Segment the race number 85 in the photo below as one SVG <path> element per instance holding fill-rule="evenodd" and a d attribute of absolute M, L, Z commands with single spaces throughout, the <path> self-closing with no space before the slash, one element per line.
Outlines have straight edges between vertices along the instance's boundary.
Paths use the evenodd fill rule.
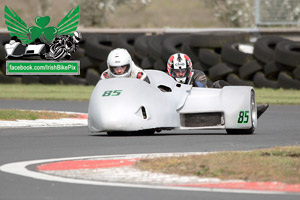
<path fill-rule="evenodd" d="M 119 96 L 122 92 L 122 90 L 109 90 L 105 91 L 102 95 L 103 97 L 110 96 Z"/>
<path fill-rule="evenodd" d="M 249 111 L 240 111 L 239 114 L 238 119 L 238 123 L 248 123 L 249 119 Z"/>

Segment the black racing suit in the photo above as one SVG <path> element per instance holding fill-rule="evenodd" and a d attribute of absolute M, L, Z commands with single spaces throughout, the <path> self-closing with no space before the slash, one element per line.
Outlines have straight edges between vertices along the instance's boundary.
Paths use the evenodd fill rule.
<path fill-rule="evenodd" d="M 190 84 L 194 86 L 194 87 L 198 87 L 207 88 L 207 79 L 205 73 L 199 70 L 193 69 L 192 74 L 190 80 L 188 84 Z M 219 81 L 214 82 L 211 87 L 214 88 L 224 88 L 222 87 L 227 86 L 231 85 L 227 82 L 222 80 L 217 80 Z"/>
<path fill-rule="evenodd" d="M 193 68 L 191 77 L 188 83 L 189 84 L 195 86 L 193 87 L 198 87 L 207 88 L 207 79 L 205 73 L 199 70 L 194 69 Z"/>

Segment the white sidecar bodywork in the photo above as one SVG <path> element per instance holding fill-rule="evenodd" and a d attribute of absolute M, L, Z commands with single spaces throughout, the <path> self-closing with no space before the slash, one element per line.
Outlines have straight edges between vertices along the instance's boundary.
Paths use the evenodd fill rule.
<path fill-rule="evenodd" d="M 189 85 L 179 84 L 172 78 L 164 72 L 152 70 L 145 70 L 150 80 L 150 84 L 144 81 L 137 79 L 128 78 L 108 79 L 99 81 L 91 95 L 88 113 L 88 127 L 91 132 L 137 131 L 153 129 L 157 131 L 175 129 L 226 129 L 228 133 L 239 134 L 252 134 L 257 126 L 257 111 L 254 90 L 252 87 L 244 86 L 227 86 L 221 89 L 211 88 L 199 88 Z"/>

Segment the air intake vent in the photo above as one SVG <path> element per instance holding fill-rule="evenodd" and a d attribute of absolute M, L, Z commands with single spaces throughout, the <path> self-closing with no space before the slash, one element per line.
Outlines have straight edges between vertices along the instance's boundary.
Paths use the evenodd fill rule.
<path fill-rule="evenodd" d="M 225 124 L 224 120 L 223 113 L 219 112 L 217 113 L 200 113 L 182 114 L 180 116 L 181 126 L 186 127 L 203 127 L 216 126 L 220 126 Z"/>
<path fill-rule="evenodd" d="M 147 119 L 147 115 L 146 110 L 144 106 L 141 107 L 141 108 L 144 120 L 145 119 Z"/>

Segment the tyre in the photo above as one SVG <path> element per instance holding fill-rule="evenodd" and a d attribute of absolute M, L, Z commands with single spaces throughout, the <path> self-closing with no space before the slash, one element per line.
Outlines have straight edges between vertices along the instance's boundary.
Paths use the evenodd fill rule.
<path fill-rule="evenodd" d="M 276 46 L 275 53 L 275 61 L 279 62 L 280 63 L 291 67 L 292 68 L 290 69 L 295 68 L 300 66 L 300 42 L 290 42 L 283 41 L 285 42 L 281 42 Z"/>
<path fill-rule="evenodd" d="M 85 85 L 87 84 L 86 79 L 73 76 L 62 76 L 61 79 L 62 83 L 68 85 L 68 84 L 71 85 Z"/>
<path fill-rule="evenodd" d="M 241 66 L 239 65 L 231 64 L 233 63 L 223 62 L 234 71 L 232 72 L 234 73 L 238 73 L 239 70 Z"/>
<path fill-rule="evenodd" d="M 167 64 L 165 63 L 160 59 L 158 61 L 157 59 L 154 63 L 153 68 L 156 70 L 165 71 L 166 73 L 167 69 Z"/>
<path fill-rule="evenodd" d="M 100 79 L 100 75 L 95 69 L 91 68 L 89 70 L 88 68 L 86 75 L 85 80 L 86 78 L 87 85 L 96 85 Z"/>
<path fill-rule="evenodd" d="M 6 59 L 6 52 L 3 44 L 1 42 L 0 45 L 0 61 L 5 61 Z"/>
<path fill-rule="evenodd" d="M 108 62 L 104 61 L 100 63 L 99 62 L 98 68 L 98 72 L 99 70 L 100 75 L 106 70 L 108 69 L 107 64 L 107 63 Z M 100 76 L 99 77 L 100 79 Z"/>
<path fill-rule="evenodd" d="M 300 67 L 297 67 L 293 72 L 293 77 L 296 79 L 300 80 Z"/>
<path fill-rule="evenodd" d="M 282 41 L 287 41 L 287 40 L 281 37 L 273 36 L 263 36 L 258 39 L 254 45 L 254 57 L 264 63 L 269 63 L 275 60 L 275 48 L 278 43 Z"/>
<path fill-rule="evenodd" d="M 206 70 L 204 70 L 203 65 L 202 66 L 200 62 L 195 62 L 197 63 L 193 63 L 192 67 L 194 68 L 192 69 L 200 70 L 204 72 L 204 71 L 208 71 Z"/>
<path fill-rule="evenodd" d="M 209 69 L 209 78 L 213 81 L 214 81 L 225 78 L 226 76 L 227 75 L 233 72 L 233 70 L 228 66 L 224 63 L 219 63 L 221 64 L 218 64 L 214 66 Z"/>
<path fill-rule="evenodd" d="M 229 74 L 226 78 L 226 81 L 232 85 L 241 86 L 250 86 L 254 87 L 254 83 L 252 81 L 244 80 L 240 79 L 237 75 L 232 73 L 233 74 Z"/>
<path fill-rule="evenodd" d="M 76 49 L 76 52 L 71 55 L 71 60 L 78 60 L 84 57 L 85 53 L 85 50 L 82 48 L 80 47 Z"/>
<path fill-rule="evenodd" d="M 144 69 L 153 69 L 154 62 L 149 58 L 148 57 L 144 57 L 142 60 L 141 64 L 141 68 Z"/>
<path fill-rule="evenodd" d="M 150 36 L 143 35 L 138 37 L 137 37 L 134 43 L 134 49 L 136 54 L 138 58 L 143 59 L 143 58 L 148 56 L 148 39 Z"/>
<path fill-rule="evenodd" d="M 37 76 L 30 76 L 24 75 L 26 76 L 22 76 L 22 84 L 39 84 L 40 82 L 39 81 L 39 77 Z"/>
<path fill-rule="evenodd" d="M 8 34 L 1 34 L 0 37 L 0 43 L 4 45 L 7 43 L 9 43 L 9 42 L 11 38 L 12 37 Z"/>
<path fill-rule="evenodd" d="M 84 70 L 90 67 L 94 66 L 90 59 L 86 56 L 84 57 L 83 57 L 79 60 L 80 62 L 80 70 Z"/>
<path fill-rule="evenodd" d="M 115 37 L 112 44 L 113 44 L 113 48 L 123 48 L 127 49 L 130 54 L 134 57 L 135 55 L 135 50 L 134 45 L 136 38 L 137 38 L 142 35 L 139 33 L 129 33 L 127 34 L 120 34 Z"/>
<path fill-rule="evenodd" d="M 265 76 L 271 79 L 276 80 L 277 80 L 279 74 L 282 68 L 282 65 L 281 64 L 274 61 L 273 61 L 269 63 L 268 63 L 265 65 L 264 65 L 263 69 Z"/>
<path fill-rule="evenodd" d="M 148 53 L 151 58 L 155 60 L 161 59 L 162 57 L 162 46 L 164 39 L 168 36 L 164 35 L 156 35 L 148 38 Z"/>
<path fill-rule="evenodd" d="M 86 39 L 85 49 L 85 53 L 90 57 L 99 60 L 106 60 L 108 55 L 113 48 L 112 46 L 112 42 L 114 39 L 114 37 L 109 35 L 92 35 Z"/>
<path fill-rule="evenodd" d="M 225 45 L 224 45 L 221 52 L 221 56 L 222 60 L 233 64 L 241 66 L 247 63 L 253 59 L 253 58 L 252 54 L 248 54 L 240 51 L 239 48 L 239 43 L 230 43 Z"/>
<path fill-rule="evenodd" d="M 257 72 L 263 69 L 263 67 L 255 60 L 253 60 L 239 68 L 239 77 L 246 80 L 251 78 L 251 76 L 255 74 Z"/>
<path fill-rule="evenodd" d="M 163 60 L 168 60 L 168 59 L 172 54 L 181 52 L 181 48 L 183 43 L 187 38 L 187 36 L 185 35 L 174 35 L 166 38 L 165 39 L 163 42 L 162 47 L 162 56 Z"/>
<path fill-rule="evenodd" d="M 61 84 L 61 76 L 39 76 L 39 79 L 40 83 L 45 84 Z"/>
<path fill-rule="evenodd" d="M 282 71 L 284 72 L 280 72 L 278 79 L 278 83 L 280 88 L 289 89 L 300 89 L 300 81 L 298 80 L 293 79 L 291 75 L 288 73 L 290 72 L 286 72 Z"/>
<path fill-rule="evenodd" d="M 277 81 L 273 80 L 270 80 L 265 77 L 264 73 L 260 72 L 257 72 L 254 76 L 253 81 L 256 87 L 261 88 L 266 87 L 264 88 L 269 88 L 278 89 L 279 87 L 278 81 L 276 80 Z"/>
<path fill-rule="evenodd" d="M 9 42 L 11 38 L 9 34 L 1 34 L 0 37 L 0 61 L 6 61 L 6 54 L 5 47 L 4 49 L 5 44 L 9 43 Z"/>
<path fill-rule="evenodd" d="M 0 74 L 0 83 L 21 83 L 21 77 L 12 76 L 8 76 Z"/>
<path fill-rule="evenodd" d="M 256 103 L 254 90 L 251 90 L 250 105 L 250 116 L 252 124 L 251 128 L 247 129 L 226 129 L 227 134 L 232 135 L 249 135 L 254 133 L 257 121 L 257 114 Z"/>
<path fill-rule="evenodd" d="M 181 49 L 182 53 L 184 53 L 188 55 L 191 59 L 193 63 L 195 63 L 199 62 L 198 51 L 200 50 L 196 47 L 191 47 L 190 44 L 189 36 L 183 43 Z"/>
<path fill-rule="evenodd" d="M 222 31 L 218 32 L 206 32 L 192 33 L 190 36 L 190 46 L 194 47 L 205 48 L 220 48 L 224 46 L 224 45 L 228 43 L 239 42 L 248 42 L 250 37 L 249 33 L 243 32 L 236 32 L 226 31 L 220 32 Z"/>
<path fill-rule="evenodd" d="M 0 76 L 2 74 L 6 74 L 6 63 L 5 62 L 1 63 L 0 61 Z"/>
<path fill-rule="evenodd" d="M 200 62 L 207 66 L 211 67 L 220 63 L 221 62 L 221 58 L 219 54 L 215 53 L 213 50 L 209 49 L 201 48 L 199 51 L 198 55 L 199 57 Z"/>

